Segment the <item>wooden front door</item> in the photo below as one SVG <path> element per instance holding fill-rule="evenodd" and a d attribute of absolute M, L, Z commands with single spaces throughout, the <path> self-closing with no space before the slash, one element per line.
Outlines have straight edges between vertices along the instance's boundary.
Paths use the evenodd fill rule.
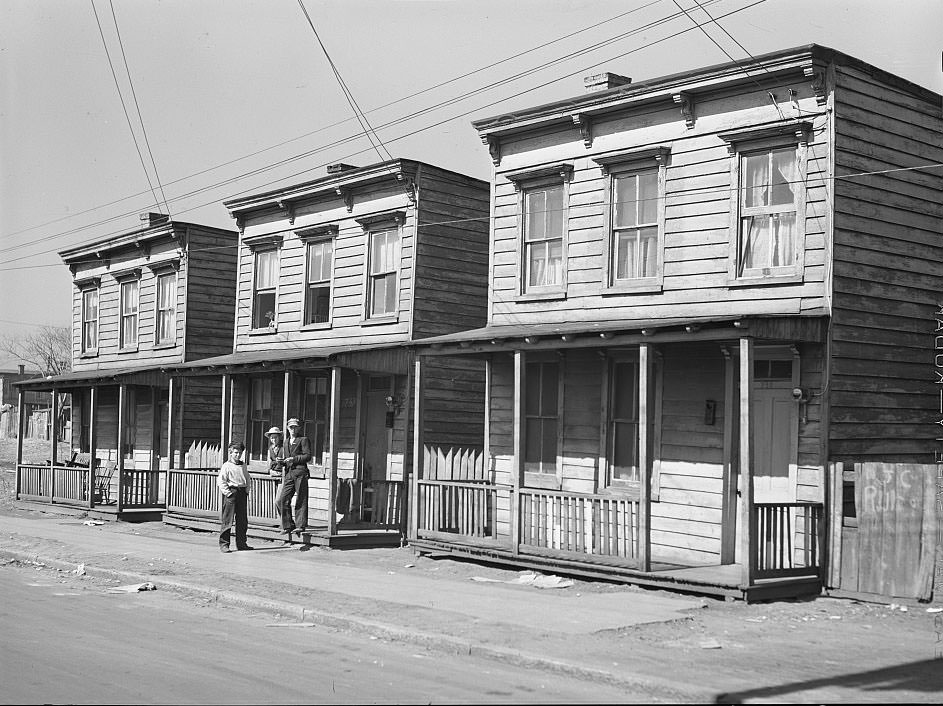
<path fill-rule="evenodd" d="M 754 489 L 754 502 L 762 503 L 793 502 L 795 494 L 795 485 L 791 482 L 792 446 L 793 417 L 796 405 L 792 395 L 791 387 L 771 386 L 755 390 L 752 398 L 755 462 L 753 475 Z"/>
<path fill-rule="evenodd" d="M 362 432 L 361 448 L 362 452 L 362 481 L 386 479 L 388 458 L 390 430 L 386 425 L 387 417 L 386 397 L 391 395 L 393 378 L 389 376 L 368 376 L 363 400 L 361 428 Z"/>

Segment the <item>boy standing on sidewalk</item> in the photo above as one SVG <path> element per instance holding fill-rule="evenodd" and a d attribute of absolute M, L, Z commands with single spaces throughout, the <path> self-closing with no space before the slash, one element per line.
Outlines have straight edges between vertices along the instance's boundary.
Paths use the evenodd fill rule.
<path fill-rule="evenodd" d="M 247 509 L 248 487 L 248 474 L 242 462 L 242 457 L 245 447 L 242 442 L 231 442 L 228 447 L 228 460 L 223 463 L 217 478 L 217 484 L 222 494 L 220 509 L 221 530 L 219 537 L 220 552 L 230 553 L 230 542 L 231 528 L 235 523 L 236 545 L 237 550 L 250 550 L 246 540 L 248 522 Z"/>

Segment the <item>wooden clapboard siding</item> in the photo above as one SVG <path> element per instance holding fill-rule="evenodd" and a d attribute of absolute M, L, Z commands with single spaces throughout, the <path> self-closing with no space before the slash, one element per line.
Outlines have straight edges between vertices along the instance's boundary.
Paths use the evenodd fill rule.
<path fill-rule="evenodd" d="M 407 340 L 410 324 L 415 255 L 416 215 L 402 186 L 383 184 L 355 198 L 353 211 L 348 213 L 340 196 L 296 206 L 294 223 L 289 223 L 288 213 L 273 214 L 267 210 L 248 215 L 243 238 L 271 234 L 281 235 L 276 314 L 277 332 L 252 333 L 252 314 L 254 251 L 243 243 L 239 250 L 238 287 L 236 311 L 236 352 L 294 350 L 300 345 L 313 349 L 343 345 L 379 344 Z M 391 209 L 405 212 L 407 218 L 401 229 L 401 260 L 398 275 L 398 308 L 396 320 L 382 323 L 365 321 L 365 298 L 368 237 L 357 219 Z M 296 230 L 319 224 L 334 224 L 339 228 L 334 243 L 334 260 L 330 326 L 303 326 L 307 244 L 295 234 Z"/>
<path fill-rule="evenodd" d="M 235 310 L 236 270 L 238 239 L 235 233 L 200 227 L 190 227 L 189 233 L 188 261 L 186 271 L 186 296 L 183 303 L 184 317 L 186 323 L 185 346 L 185 357 L 187 361 L 226 354 L 232 351 Z"/>
<path fill-rule="evenodd" d="M 78 283 L 99 277 L 99 343 L 97 353 L 91 356 L 81 352 L 82 322 L 82 286 L 73 286 L 72 326 L 73 368 L 77 371 L 179 363 L 185 360 L 225 353 L 231 350 L 236 233 L 194 224 L 172 222 L 142 231 L 142 238 L 147 237 L 147 249 L 126 243 L 112 246 L 106 241 L 97 247 L 105 260 L 83 255 L 75 264 L 75 278 Z M 177 263 L 176 337 L 173 345 L 157 344 L 156 333 L 157 278 L 167 270 L 159 267 L 170 262 Z M 120 281 L 115 276 L 133 269 L 139 269 L 138 343 L 133 350 L 119 350 L 120 310 Z M 188 343 L 185 355 L 184 346 L 189 330 L 200 332 Z M 196 267 L 196 276 L 191 278 L 190 269 Z"/>
<path fill-rule="evenodd" d="M 484 326 L 487 320 L 490 187 L 489 183 L 423 164 L 419 180 L 416 273 L 412 338 L 416 339 Z"/>
<path fill-rule="evenodd" d="M 824 306 L 828 196 L 829 140 L 828 122 L 804 81 L 789 84 L 796 92 L 801 109 L 809 114 L 815 129 L 808 150 L 803 281 L 774 287 L 728 287 L 728 266 L 731 188 L 730 155 L 718 132 L 776 120 L 778 116 L 765 93 L 749 89 L 739 94 L 699 95 L 695 129 L 685 131 L 676 110 L 667 108 L 642 110 L 593 119 L 593 145 L 588 151 L 574 129 L 568 128 L 502 136 L 502 161 L 495 179 L 492 272 L 492 325 L 537 323 L 571 317 L 587 320 L 617 319 L 630 312 L 631 318 L 757 314 L 795 314 Z M 609 218 L 605 204 L 607 180 L 591 157 L 611 151 L 655 145 L 668 145 L 672 152 L 666 171 L 664 274 L 661 292 L 622 294 L 604 291 L 603 263 Z M 566 227 L 566 299 L 520 299 L 520 253 L 519 194 L 503 173 L 563 160 L 572 164 Z"/>
<path fill-rule="evenodd" d="M 652 556 L 662 559 L 698 564 L 719 562 L 723 496 L 724 428 L 724 359 L 718 346 L 710 344 L 662 345 L 662 386 L 661 419 L 654 422 L 661 427 L 661 445 L 655 452 L 658 461 L 658 500 L 651 507 Z M 716 404 L 713 424 L 708 424 L 704 413 L 706 400 L 713 400 Z"/>
<path fill-rule="evenodd" d="M 939 97 L 850 62 L 837 64 L 834 95 L 835 111 L 834 253 L 829 416 L 829 453 L 833 460 L 904 462 L 931 461 L 937 438 L 933 413 L 939 404 L 933 378 L 935 317 L 943 284 L 943 244 L 939 239 L 943 221 L 943 188 L 937 171 L 905 169 L 943 161 L 943 124 Z M 843 174 L 892 170 L 899 171 L 842 179 Z"/>
<path fill-rule="evenodd" d="M 489 434 L 490 454 L 494 461 L 486 458 L 486 469 L 492 462 L 495 473 L 495 482 L 507 486 L 513 485 L 513 421 L 514 411 L 513 406 L 514 396 L 513 361 L 512 356 L 499 354 L 494 356 L 491 363 L 492 369 L 490 385 Z"/>
<path fill-rule="evenodd" d="M 424 424 L 423 437 L 426 444 L 447 449 L 451 447 L 468 447 L 483 449 L 484 433 L 485 378 L 483 361 L 469 358 L 449 357 L 428 357 L 423 361 L 424 379 L 423 393 L 424 413 Z"/>
<path fill-rule="evenodd" d="M 182 419 L 183 431 L 183 450 L 187 449 L 195 441 L 202 441 L 218 445 L 221 437 L 221 415 L 222 381 L 220 376 L 213 377 L 194 377 L 186 379 L 186 392 Z"/>

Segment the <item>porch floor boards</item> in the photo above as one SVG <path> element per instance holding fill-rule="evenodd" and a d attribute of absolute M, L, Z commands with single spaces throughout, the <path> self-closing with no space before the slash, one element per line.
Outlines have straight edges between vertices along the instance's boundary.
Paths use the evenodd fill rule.
<path fill-rule="evenodd" d="M 26 498 L 22 498 L 15 502 L 25 507 L 42 511 L 59 513 L 72 516 L 85 516 L 90 519 L 97 519 L 105 521 L 129 521 L 133 522 L 160 521 L 164 512 L 163 508 L 123 508 L 119 514 L 116 503 L 100 504 L 90 509 L 85 503 L 71 503 L 60 501 L 53 503 Z"/>
<path fill-rule="evenodd" d="M 687 567 L 653 559 L 650 572 L 608 564 L 543 557 L 535 554 L 513 553 L 510 549 L 495 544 L 446 542 L 429 539 L 410 540 L 410 546 L 419 553 L 438 554 L 521 568 L 527 568 L 585 578 L 597 579 L 695 594 L 740 599 L 750 601 L 783 599 L 815 595 L 821 593 L 821 580 L 817 577 L 760 580 L 748 588 L 741 585 L 742 566 L 737 564 Z"/>

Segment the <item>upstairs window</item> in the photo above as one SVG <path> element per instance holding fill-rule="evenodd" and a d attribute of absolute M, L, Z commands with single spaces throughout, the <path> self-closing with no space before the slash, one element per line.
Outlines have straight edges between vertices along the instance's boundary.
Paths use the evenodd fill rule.
<path fill-rule="evenodd" d="M 806 212 L 806 157 L 812 133 L 812 122 L 797 122 L 737 130 L 721 134 L 732 157 L 730 244 L 728 272 L 730 286 L 801 281 L 804 265 Z"/>
<path fill-rule="evenodd" d="M 139 280 L 134 279 L 120 283 L 120 314 L 119 349 L 133 349 L 137 347 L 138 341 L 139 286 Z"/>
<path fill-rule="evenodd" d="M 370 232 L 369 270 L 368 287 L 368 318 L 387 317 L 397 315 L 398 294 L 397 277 L 400 258 L 400 237 L 398 228 Z"/>
<path fill-rule="evenodd" d="M 278 275 L 278 249 L 268 249 L 255 252 L 255 268 L 253 294 L 252 329 L 259 329 L 274 328 L 276 321 L 276 291 Z"/>
<path fill-rule="evenodd" d="M 81 347 L 82 353 L 93 353 L 97 351 L 98 345 L 98 311 L 99 291 L 97 287 L 93 289 L 87 289 L 82 292 L 82 343 Z"/>
<path fill-rule="evenodd" d="M 174 344 L 176 337 L 176 316 L 177 284 L 177 276 L 174 272 L 157 276 L 156 318 L 156 341 L 157 345 L 166 344 Z"/>
<path fill-rule="evenodd" d="M 791 268 L 795 263 L 798 238 L 797 217 L 797 196 L 802 185 L 798 177 L 796 148 L 790 147 L 743 154 L 740 159 L 740 232 L 739 277 L 767 273 L 784 268 Z"/>
<path fill-rule="evenodd" d="M 564 240 L 564 188 L 562 184 L 529 188 L 524 190 L 523 203 L 524 241 L 524 292 L 545 288 L 558 288 L 563 286 Z"/>
<path fill-rule="evenodd" d="M 332 277 L 333 267 L 333 240 L 322 240 L 307 243 L 307 278 L 305 300 L 305 325 L 316 324 L 322 324 L 330 322 Z"/>
<path fill-rule="evenodd" d="M 613 259 L 612 270 L 614 283 L 656 276 L 658 257 L 658 174 L 655 169 L 634 174 L 617 175 L 613 177 Z"/>

